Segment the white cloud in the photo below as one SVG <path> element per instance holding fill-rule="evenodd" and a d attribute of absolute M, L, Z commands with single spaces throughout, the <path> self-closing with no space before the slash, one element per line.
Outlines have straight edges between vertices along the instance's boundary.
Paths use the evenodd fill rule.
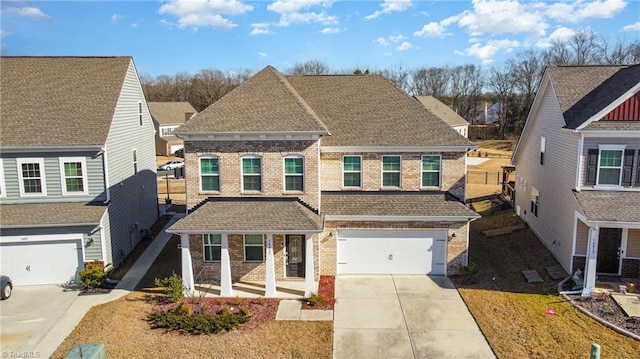
<path fill-rule="evenodd" d="M 552 46 L 554 42 L 561 42 L 569 39 L 576 34 L 576 30 L 571 29 L 566 27 L 560 27 L 555 30 L 547 37 L 541 39 L 536 42 L 536 46 L 540 48 L 548 48 Z"/>
<path fill-rule="evenodd" d="M 455 53 L 459 55 L 464 55 L 469 56 L 476 57 L 481 60 L 483 64 L 489 64 L 493 61 L 493 57 L 500 51 L 507 53 L 512 52 L 514 48 L 520 46 L 519 42 L 515 40 L 510 40 L 505 39 L 501 40 L 490 40 L 483 46 L 477 42 L 471 46 L 463 51 L 456 51 Z"/>
<path fill-rule="evenodd" d="M 166 14 L 178 17 L 178 26 L 181 28 L 190 27 L 197 28 L 203 26 L 208 26 L 221 29 L 228 29 L 238 26 L 223 16 L 236 15 L 242 14 L 253 10 L 253 6 L 244 4 L 237 0 L 168 0 L 170 1 L 162 5 L 159 10 L 159 14 Z"/>
<path fill-rule="evenodd" d="M 118 14 L 113 14 L 111 17 L 111 23 L 113 24 L 117 24 L 119 20 L 123 18 L 125 16 Z"/>
<path fill-rule="evenodd" d="M 329 27 L 321 30 L 321 33 L 324 34 L 334 34 L 339 33 L 343 30 L 342 29 L 334 27 Z"/>
<path fill-rule="evenodd" d="M 622 31 L 640 31 L 640 21 L 636 22 L 636 23 L 624 26 L 621 30 Z"/>
<path fill-rule="evenodd" d="M 160 19 L 159 22 L 162 26 L 164 26 L 169 29 L 173 29 L 175 26 L 175 24 L 164 19 Z"/>
<path fill-rule="evenodd" d="M 375 43 L 381 46 L 388 46 L 392 44 L 393 43 L 399 43 L 405 39 L 406 38 L 402 35 L 391 35 L 386 38 L 382 37 L 380 37 L 374 40 L 374 44 Z"/>
<path fill-rule="evenodd" d="M 377 38 L 374 42 L 375 43 L 382 46 L 388 46 L 389 44 L 389 43 L 385 38 L 381 37 Z"/>
<path fill-rule="evenodd" d="M 323 9 L 332 7 L 333 1 L 331 0 L 277 0 L 267 6 L 267 9 L 276 13 L 280 14 L 279 26 L 289 26 L 298 23 L 302 23 L 306 24 L 313 23 L 318 23 L 324 25 L 332 25 L 338 23 L 338 17 L 326 14 L 324 11 L 318 12 L 305 11 L 311 8 L 319 7 Z"/>
<path fill-rule="evenodd" d="M 135 22 L 133 23 L 132 24 L 131 22 L 130 27 L 135 28 L 137 28 L 139 24 L 140 23 Z"/>
<path fill-rule="evenodd" d="M 26 6 L 22 7 L 9 7 L 2 9 L 8 13 L 15 14 L 21 16 L 28 17 L 32 19 L 47 22 L 52 22 L 52 18 L 48 15 L 38 8 L 30 6 Z"/>
<path fill-rule="evenodd" d="M 255 23 L 250 25 L 254 28 L 253 29 L 250 33 L 250 35 L 273 34 L 272 33 L 274 32 L 270 30 L 270 24 L 268 23 Z"/>
<path fill-rule="evenodd" d="M 429 38 L 441 38 L 452 34 L 446 33 L 446 29 L 441 23 L 431 22 L 425 25 L 424 25 L 422 29 L 413 33 L 414 36 Z"/>
<path fill-rule="evenodd" d="M 389 36 L 389 40 L 393 42 L 399 42 L 405 39 L 406 38 L 402 35 L 391 35 L 393 36 Z"/>
<path fill-rule="evenodd" d="M 405 11 L 413 6 L 412 0 L 386 0 L 380 5 L 381 9 L 376 11 L 372 14 L 365 17 L 365 19 L 370 20 L 374 19 L 378 17 L 383 14 L 394 12 L 401 12 Z"/>
<path fill-rule="evenodd" d="M 258 52 L 257 54 L 260 60 L 261 59 L 265 59 L 269 57 L 269 55 L 267 53 L 263 52 Z"/>
<path fill-rule="evenodd" d="M 576 0 L 573 2 L 559 2 L 547 5 L 545 10 L 545 14 L 552 19 L 559 21 L 574 23 L 590 18 L 612 18 L 623 10 L 627 4 L 624 0 L 597 0 L 588 2 L 581 0 Z"/>
<path fill-rule="evenodd" d="M 548 26 L 538 9 L 540 5 L 535 3 L 520 4 L 518 1 L 490 0 L 473 0 L 473 11 L 466 11 L 460 14 L 458 19 L 453 18 L 448 21 L 456 20 L 459 26 L 467 29 L 471 36 L 477 36 L 487 33 L 494 34 L 500 34 L 509 33 L 516 34 L 521 33 L 536 37 L 543 36 Z"/>
<path fill-rule="evenodd" d="M 398 46 L 396 48 L 397 51 L 403 51 L 408 50 L 414 47 L 413 46 L 413 45 L 408 42 L 404 41 L 406 42 L 404 42 Z"/>

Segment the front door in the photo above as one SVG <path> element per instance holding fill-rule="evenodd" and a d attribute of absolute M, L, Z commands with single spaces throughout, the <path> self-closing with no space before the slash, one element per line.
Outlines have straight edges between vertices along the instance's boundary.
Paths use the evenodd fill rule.
<path fill-rule="evenodd" d="M 305 255 L 305 235 L 286 235 L 286 277 L 299 277 L 304 278 L 305 274 L 305 265 L 304 261 Z"/>
<path fill-rule="evenodd" d="M 601 273 L 618 274 L 619 270 L 622 228 L 600 228 L 599 235 L 597 262 L 597 272 Z"/>

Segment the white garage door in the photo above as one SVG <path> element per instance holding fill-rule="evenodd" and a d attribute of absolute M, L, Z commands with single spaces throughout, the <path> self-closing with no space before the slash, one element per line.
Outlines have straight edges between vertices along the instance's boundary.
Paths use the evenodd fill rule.
<path fill-rule="evenodd" d="M 0 254 L 1 258 L 0 267 L 2 274 L 11 276 L 14 286 L 29 285 L 54 284 L 65 283 L 72 280 L 77 270 L 82 265 L 82 251 L 80 241 L 69 241 L 42 242 L 30 243 L 0 243 Z"/>
<path fill-rule="evenodd" d="M 170 154 L 174 154 L 176 151 L 181 149 L 184 148 L 184 145 L 180 144 L 182 145 L 171 145 L 170 148 Z"/>
<path fill-rule="evenodd" d="M 337 274 L 428 274 L 441 275 L 445 274 L 446 240 L 446 233 L 442 231 L 365 231 L 339 230 L 338 235 L 338 256 Z"/>

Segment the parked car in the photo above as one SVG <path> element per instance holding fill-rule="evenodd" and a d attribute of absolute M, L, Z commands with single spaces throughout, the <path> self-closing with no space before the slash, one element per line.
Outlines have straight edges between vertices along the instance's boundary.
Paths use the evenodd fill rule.
<path fill-rule="evenodd" d="M 174 156 L 184 158 L 184 148 L 183 148 L 176 150 L 173 154 Z"/>
<path fill-rule="evenodd" d="M 10 278 L 8 276 L 4 275 L 0 275 L 0 289 L 1 287 L 0 298 L 3 300 L 7 299 L 11 296 L 12 290 L 12 282 Z"/>
<path fill-rule="evenodd" d="M 172 170 L 172 169 L 184 167 L 185 164 L 184 161 L 167 161 L 167 162 L 163 164 L 158 167 L 158 170 Z"/>

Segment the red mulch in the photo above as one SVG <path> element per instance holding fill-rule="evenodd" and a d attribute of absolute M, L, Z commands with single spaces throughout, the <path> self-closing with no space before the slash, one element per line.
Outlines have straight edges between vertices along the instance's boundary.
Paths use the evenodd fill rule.
<path fill-rule="evenodd" d="M 248 308 L 251 317 L 249 321 L 240 326 L 240 330 L 247 330 L 256 328 L 275 319 L 279 303 L 279 299 L 269 298 L 186 298 L 178 303 L 169 303 L 156 305 L 153 311 L 168 311 L 173 310 L 182 305 L 186 305 L 191 307 L 194 313 L 203 313 L 213 315 L 219 312 L 225 307 L 229 309 L 232 313 L 237 313 L 243 308 Z"/>
<path fill-rule="evenodd" d="M 325 300 L 323 302 L 315 306 L 309 305 L 309 302 L 303 299 L 302 309 L 314 310 L 312 309 L 323 310 L 333 310 L 336 301 L 335 296 L 335 276 L 320 275 L 320 277 L 317 295 L 321 297 Z"/>

